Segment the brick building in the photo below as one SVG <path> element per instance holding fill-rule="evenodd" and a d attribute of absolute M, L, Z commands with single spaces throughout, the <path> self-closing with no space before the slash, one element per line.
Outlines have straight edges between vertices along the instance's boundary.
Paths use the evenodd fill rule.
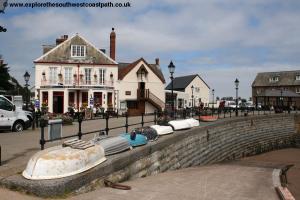
<path fill-rule="evenodd" d="M 253 101 L 256 106 L 260 104 L 264 107 L 268 108 L 272 106 L 276 107 L 277 106 L 283 106 L 287 108 L 290 107 L 296 108 L 300 108 L 300 70 L 296 70 L 294 71 L 268 72 L 258 73 L 252 85 L 252 95 Z"/>

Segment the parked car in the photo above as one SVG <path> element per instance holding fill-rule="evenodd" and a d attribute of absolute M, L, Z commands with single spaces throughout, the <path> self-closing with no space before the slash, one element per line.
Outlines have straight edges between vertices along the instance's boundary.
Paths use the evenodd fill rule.
<path fill-rule="evenodd" d="M 13 131 L 20 132 L 29 127 L 30 127 L 31 123 L 30 119 L 28 117 L 26 112 L 20 109 L 16 109 L 16 107 L 12 102 L 2 95 L 0 95 L 0 130 L 9 130 Z"/>

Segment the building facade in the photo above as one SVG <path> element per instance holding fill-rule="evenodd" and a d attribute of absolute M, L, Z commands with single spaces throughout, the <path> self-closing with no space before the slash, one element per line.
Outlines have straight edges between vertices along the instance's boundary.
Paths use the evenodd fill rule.
<path fill-rule="evenodd" d="M 183 76 L 174 78 L 173 81 L 173 86 L 175 103 L 174 107 L 180 109 L 180 108 L 193 107 L 198 107 L 201 105 L 205 106 L 203 107 L 208 107 L 209 102 L 210 88 L 207 84 L 198 74 L 194 74 L 194 75 Z M 170 106 L 172 101 L 171 92 L 172 86 L 172 82 L 168 84 L 169 85 L 165 88 L 166 96 L 166 106 Z"/>
<path fill-rule="evenodd" d="M 63 113 L 68 112 L 68 108 L 72 107 L 78 110 L 85 108 L 101 107 L 105 110 L 112 110 L 116 112 L 127 110 L 133 114 L 150 113 L 164 108 L 164 87 L 165 81 L 159 66 L 159 60 L 154 64 L 149 64 L 142 58 L 132 63 L 118 63 L 115 61 L 116 57 L 116 34 L 113 29 L 110 35 L 110 56 L 106 55 L 104 51 L 98 49 L 84 38 L 77 34 L 70 38 L 65 35 L 60 38 L 56 39 L 56 45 L 44 45 L 42 56 L 34 61 L 35 67 L 35 98 L 39 100 L 41 106 L 47 106 L 50 113 Z"/>
<path fill-rule="evenodd" d="M 255 106 L 259 104 L 267 108 L 279 106 L 291 108 L 300 108 L 300 70 L 296 70 L 294 71 L 270 72 L 258 73 L 252 85 L 252 98 Z"/>

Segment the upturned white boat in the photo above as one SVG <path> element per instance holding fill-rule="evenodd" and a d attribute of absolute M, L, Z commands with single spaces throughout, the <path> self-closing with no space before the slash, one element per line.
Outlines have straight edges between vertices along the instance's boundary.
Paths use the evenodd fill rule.
<path fill-rule="evenodd" d="M 129 143 L 125 138 L 120 136 L 114 137 L 110 137 L 104 138 L 100 136 L 101 137 L 97 137 L 92 140 L 93 143 L 101 146 L 104 148 L 105 154 L 106 156 L 119 153 L 130 149 L 131 147 Z"/>
<path fill-rule="evenodd" d="M 166 126 L 156 125 L 152 125 L 151 128 L 152 128 L 156 131 L 158 135 L 163 135 L 170 134 L 174 132 L 171 126 Z"/>
<path fill-rule="evenodd" d="M 196 127 L 200 125 L 199 121 L 193 118 L 190 118 L 185 120 L 186 121 L 193 127 Z"/>
<path fill-rule="evenodd" d="M 173 121 L 169 121 L 168 123 L 173 129 L 174 130 L 176 131 L 177 130 L 189 129 L 192 128 L 191 124 L 189 123 L 185 120 L 171 120 Z"/>
<path fill-rule="evenodd" d="M 106 160 L 103 148 L 99 145 L 94 145 L 88 142 L 83 141 L 79 140 L 69 140 L 62 146 L 57 146 L 46 149 L 39 152 L 33 155 L 29 161 L 26 168 L 22 174 L 25 178 L 33 180 L 52 179 L 62 178 L 84 172 L 98 165 Z"/>

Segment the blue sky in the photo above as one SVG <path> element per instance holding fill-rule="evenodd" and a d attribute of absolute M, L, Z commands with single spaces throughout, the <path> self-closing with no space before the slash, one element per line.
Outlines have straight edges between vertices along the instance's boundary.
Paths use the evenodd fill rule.
<path fill-rule="evenodd" d="M 111 28 L 115 27 L 117 35 L 117 62 L 131 62 L 143 56 L 150 63 L 154 63 L 155 58 L 159 57 L 167 83 L 169 77 L 167 66 L 172 59 L 176 67 L 175 76 L 197 73 L 215 90 L 216 96 L 231 96 L 235 95 L 234 84 L 235 77 L 240 79 L 240 93 L 242 97 L 249 97 L 251 93 L 251 85 L 257 73 L 263 71 L 294 70 L 299 69 L 300 57 L 300 1 L 294 0 L 253 0 L 249 1 L 243 0 L 213 0 L 209 1 L 199 0 L 129 0 L 132 6 L 131 8 L 104 8 L 100 9 L 94 8 L 37 8 L 33 9 L 7 8 L 6 13 L 0 15 L 0 25 L 7 28 L 8 32 L 0 34 L 0 52 L 10 67 L 12 74 L 23 84 L 23 75 L 27 69 L 34 78 L 33 60 L 41 56 L 43 44 L 53 44 L 56 38 L 65 34 L 72 35 L 78 33 L 82 35 L 97 47 L 109 50 L 109 35 Z M 120 0 L 115 2 L 127 2 L 128 0 Z M 75 0 L 68 2 L 81 2 Z"/>

